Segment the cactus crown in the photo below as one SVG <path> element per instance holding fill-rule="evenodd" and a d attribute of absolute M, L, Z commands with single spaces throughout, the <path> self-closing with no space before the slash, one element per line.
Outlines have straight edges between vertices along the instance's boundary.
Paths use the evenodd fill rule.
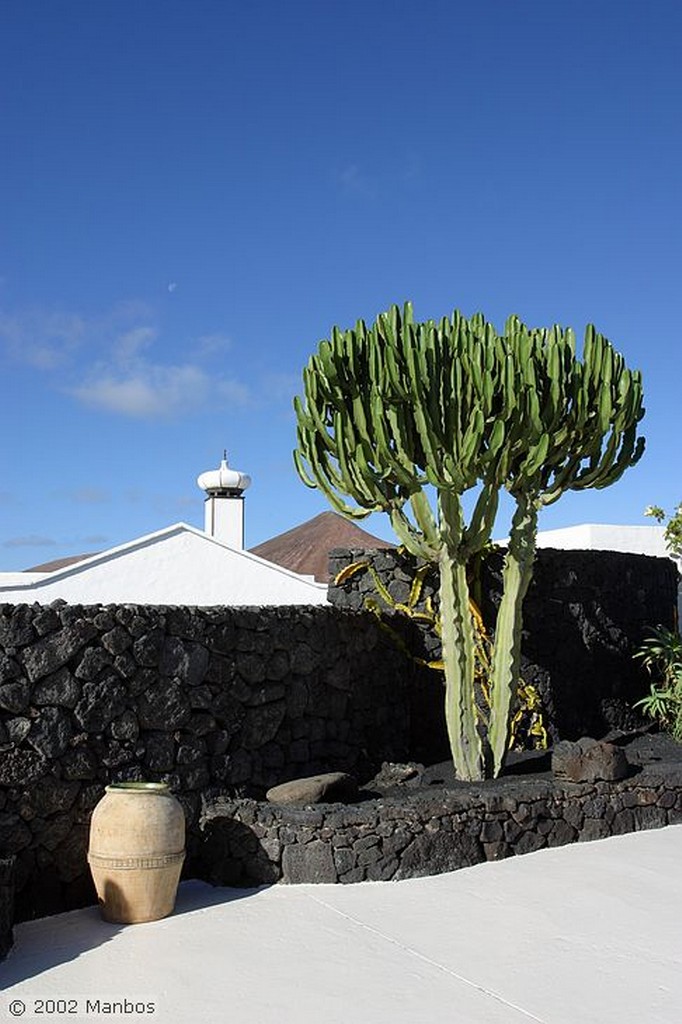
<path fill-rule="evenodd" d="M 297 471 L 308 486 L 320 488 L 336 510 L 359 518 L 379 509 L 393 514 L 430 483 L 440 494 L 459 495 L 479 483 L 489 495 L 503 487 L 514 495 L 529 495 L 539 506 L 554 502 L 567 490 L 609 486 L 642 456 L 644 439 L 635 435 L 643 413 L 641 375 L 626 368 L 624 359 L 591 325 L 586 328 L 582 360 L 576 356 L 575 334 L 569 328 L 530 329 L 515 316 L 510 317 L 501 336 L 480 313 L 467 319 L 457 311 L 438 322 L 415 323 L 409 302 L 401 310 L 396 306 L 379 316 L 370 328 L 361 320 L 350 330 L 333 329 L 330 339 L 322 341 L 304 371 L 304 399 L 295 398 L 299 443 L 294 455 Z"/>

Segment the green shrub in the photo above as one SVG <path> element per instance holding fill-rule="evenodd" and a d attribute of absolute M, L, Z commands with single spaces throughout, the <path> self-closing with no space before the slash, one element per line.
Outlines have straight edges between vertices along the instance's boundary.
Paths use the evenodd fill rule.
<path fill-rule="evenodd" d="M 682 741 L 682 637 L 675 631 L 659 626 L 653 632 L 653 636 L 645 639 L 634 657 L 638 658 L 653 678 L 649 694 L 633 706 L 641 708 L 646 715 L 655 721 L 678 741 Z"/>

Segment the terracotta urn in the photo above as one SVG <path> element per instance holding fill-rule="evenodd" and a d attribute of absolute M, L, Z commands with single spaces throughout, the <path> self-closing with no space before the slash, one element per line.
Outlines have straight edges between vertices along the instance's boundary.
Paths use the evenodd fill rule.
<path fill-rule="evenodd" d="M 101 913 L 106 920 L 119 923 L 141 923 L 160 919 L 172 913 L 185 854 L 185 822 L 183 808 L 164 783 L 144 782 L 121 782 L 107 786 L 105 794 L 95 808 L 91 819 L 88 861 L 97 892 Z"/>

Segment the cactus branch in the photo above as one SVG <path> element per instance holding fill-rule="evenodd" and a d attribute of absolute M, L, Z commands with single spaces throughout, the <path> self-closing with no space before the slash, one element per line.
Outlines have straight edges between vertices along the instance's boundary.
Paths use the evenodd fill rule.
<path fill-rule="evenodd" d="M 466 578 L 466 567 L 444 546 L 439 555 L 442 656 L 446 684 L 445 705 L 446 724 L 457 778 L 474 780 L 483 778 L 484 765 L 481 739 L 477 731 L 474 682 L 475 676 L 475 637 Z"/>
<path fill-rule="evenodd" d="M 492 668 L 492 696 L 489 728 L 487 737 L 493 764 L 493 775 L 497 777 L 502 767 L 509 743 L 511 701 L 520 677 L 520 660 L 522 604 L 532 576 L 538 513 L 536 501 L 527 495 L 520 495 L 517 500 L 503 571 L 503 592 L 496 623 Z"/>

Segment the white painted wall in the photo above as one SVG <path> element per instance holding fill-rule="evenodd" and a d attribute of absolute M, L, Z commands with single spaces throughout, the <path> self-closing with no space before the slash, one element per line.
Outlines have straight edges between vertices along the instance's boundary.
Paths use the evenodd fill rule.
<path fill-rule="evenodd" d="M 48 604 L 58 599 L 77 604 L 115 603 L 184 605 L 249 605 L 254 606 L 327 604 L 327 587 L 244 551 L 235 550 L 188 525 L 180 523 L 166 529 L 101 553 L 76 564 L 50 573 L 0 573 L 0 603 L 33 603 Z"/>
<path fill-rule="evenodd" d="M 588 550 L 607 550 L 643 554 L 660 557 L 669 557 L 664 538 L 664 527 L 650 525 L 640 526 L 596 524 L 582 524 L 575 526 L 550 530 L 539 530 L 537 538 L 537 546 L 545 548 Z"/>
<path fill-rule="evenodd" d="M 209 495 L 205 501 L 205 523 L 204 532 L 209 536 L 233 548 L 240 550 L 244 549 L 244 499 L 240 497 L 227 498 L 213 495 Z"/>

